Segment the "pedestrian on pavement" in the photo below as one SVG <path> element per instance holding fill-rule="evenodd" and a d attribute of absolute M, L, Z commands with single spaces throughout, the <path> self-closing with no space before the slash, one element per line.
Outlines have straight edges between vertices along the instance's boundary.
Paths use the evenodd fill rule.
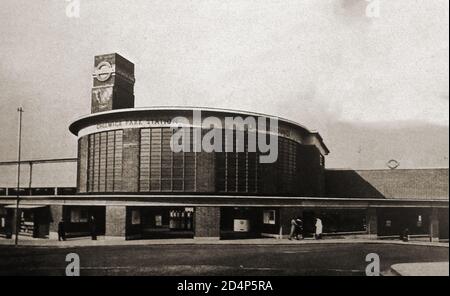
<path fill-rule="evenodd" d="M 58 241 L 65 241 L 66 239 L 65 224 L 64 219 L 61 219 L 59 223 L 58 224 Z"/>
<path fill-rule="evenodd" d="M 291 240 L 293 240 L 291 239 L 297 236 L 297 225 L 298 227 L 297 223 L 296 218 L 292 218 L 291 221 L 291 227 L 290 234 L 288 239 Z"/>
<path fill-rule="evenodd" d="M 299 218 L 301 217 L 297 217 L 296 222 L 297 226 L 296 233 L 296 239 L 298 240 L 303 239 L 303 221 Z"/>
<path fill-rule="evenodd" d="M 322 234 L 323 228 L 322 222 L 320 218 L 316 218 L 315 229 L 315 237 L 316 239 L 320 239 L 322 238 Z"/>
<path fill-rule="evenodd" d="M 91 234 L 91 239 L 93 240 L 97 240 L 96 223 L 94 216 L 91 216 L 89 223 L 90 230 Z"/>
<path fill-rule="evenodd" d="M 407 227 L 403 232 L 401 236 L 401 238 L 404 242 L 408 242 L 410 238 L 410 235 L 409 230 Z"/>

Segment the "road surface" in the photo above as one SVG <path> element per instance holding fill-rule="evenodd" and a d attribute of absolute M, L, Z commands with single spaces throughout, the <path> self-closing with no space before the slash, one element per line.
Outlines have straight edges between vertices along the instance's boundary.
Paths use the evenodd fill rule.
<path fill-rule="evenodd" d="M 81 275 L 179 275 L 183 276 L 200 275 L 251 275 L 255 276 L 268 275 L 365 275 L 365 269 L 368 264 L 365 260 L 367 254 L 376 253 L 380 256 L 381 271 L 388 270 L 391 265 L 398 263 L 448 261 L 449 249 L 442 247 L 403 245 L 375 244 L 350 244 L 309 244 L 287 245 L 193 245 L 105 246 L 65 248 L 39 247 L 26 247 L 0 246 L 0 275 L 65 275 L 66 259 L 67 253 L 76 253 L 80 256 Z"/>

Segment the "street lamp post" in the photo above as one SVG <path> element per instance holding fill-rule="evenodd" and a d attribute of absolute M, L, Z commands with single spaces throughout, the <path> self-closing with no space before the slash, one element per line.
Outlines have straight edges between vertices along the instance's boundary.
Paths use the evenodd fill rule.
<path fill-rule="evenodd" d="M 15 227 L 15 246 L 19 245 L 18 244 L 18 240 L 20 224 L 19 206 L 20 196 L 20 177 L 21 155 L 21 145 L 22 123 L 22 113 L 24 112 L 22 107 L 20 107 L 16 110 L 19 112 L 19 117 L 18 138 L 18 153 L 17 180 L 17 187 L 16 192 L 17 194 L 16 203 L 15 218 L 16 216 Z"/>

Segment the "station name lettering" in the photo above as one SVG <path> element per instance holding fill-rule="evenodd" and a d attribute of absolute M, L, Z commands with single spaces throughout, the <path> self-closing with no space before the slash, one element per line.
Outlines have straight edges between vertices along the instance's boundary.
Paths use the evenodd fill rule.
<path fill-rule="evenodd" d="M 116 128 L 138 127 L 147 126 L 163 126 L 172 124 L 172 120 L 127 120 L 123 121 L 115 121 L 103 123 L 100 123 L 96 125 L 97 129 Z"/>

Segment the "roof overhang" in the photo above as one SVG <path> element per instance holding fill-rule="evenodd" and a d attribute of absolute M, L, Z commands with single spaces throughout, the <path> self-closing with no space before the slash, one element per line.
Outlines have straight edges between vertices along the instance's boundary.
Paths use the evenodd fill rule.
<path fill-rule="evenodd" d="M 371 198 L 329 198 L 307 197 L 235 196 L 173 195 L 68 195 L 63 196 L 22 197 L 21 204 L 56 205 L 93 205 L 104 206 L 111 205 L 134 206 L 223 206 L 246 207 L 293 207 L 314 208 L 347 209 L 386 208 L 404 208 L 411 207 L 434 208 L 448 208 L 449 200 L 443 200 L 390 199 Z M 14 203 L 14 198 L 0 198 L 0 204 Z"/>
<path fill-rule="evenodd" d="M 81 129 L 87 126 L 95 124 L 98 122 L 117 119 L 117 118 L 130 117 L 137 115 L 142 115 L 160 112 L 174 113 L 178 116 L 180 115 L 175 113 L 182 113 L 197 111 L 206 112 L 204 113 L 212 114 L 216 113 L 221 115 L 236 116 L 236 115 L 248 117 L 249 116 L 271 118 L 276 119 L 305 133 L 316 138 L 320 144 L 325 154 L 329 154 L 329 149 L 324 143 L 323 139 L 317 131 L 311 130 L 300 124 L 291 120 L 266 114 L 260 113 L 237 110 L 203 107 L 190 107 L 168 106 L 162 106 L 160 107 L 150 107 L 132 108 L 120 109 L 90 114 L 81 117 L 75 120 L 69 125 L 69 131 L 76 136 Z"/>

